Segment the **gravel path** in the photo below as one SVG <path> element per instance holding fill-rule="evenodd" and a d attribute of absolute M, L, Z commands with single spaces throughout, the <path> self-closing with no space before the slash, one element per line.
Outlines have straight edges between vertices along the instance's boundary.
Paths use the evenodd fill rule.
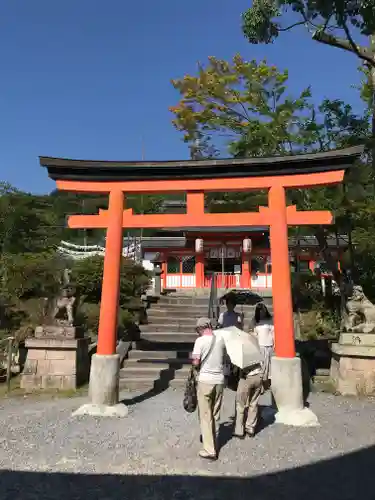
<path fill-rule="evenodd" d="M 187 415 L 181 407 L 181 392 L 169 390 L 156 396 L 129 406 L 129 416 L 125 419 L 97 419 L 86 417 L 72 418 L 71 413 L 84 401 L 79 399 L 44 401 L 24 399 L 5 400 L 0 403 L 0 418 L 2 431 L 0 437 L 0 500 L 24 500 L 35 499 L 47 500 L 84 498 L 91 499 L 194 499 L 278 499 L 309 500 L 320 496 L 331 500 L 360 498 L 375 500 L 375 486 L 371 482 L 375 465 L 375 441 L 374 402 L 369 400 L 358 401 L 322 394 L 311 394 L 310 406 L 320 418 L 321 427 L 302 429 L 272 424 L 272 411 L 265 406 L 263 411 L 268 425 L 252 440 L 238 441 L 230 439 L 230 418 L 233 413 L 233 392 L 226 393 L 222 421 L 222 447 L 219 462 L 207 463 L 196 457 L 199 450 L 199 431 L 196 415 Z M 266 396 L 263 405 L 268 403 Z"/>

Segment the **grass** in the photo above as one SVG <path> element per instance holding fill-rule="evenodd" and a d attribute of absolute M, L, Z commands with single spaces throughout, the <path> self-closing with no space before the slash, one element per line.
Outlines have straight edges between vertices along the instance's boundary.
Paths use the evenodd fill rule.
<path fill-rule="evenodd" d="M 80 397 L 87 395 L 88 391 L 88 385 L 82 386 L 75 390 L 65 390 L 47 389 L 43 389 L 31 391 L 26 391 L 20 387 L 21 377 L 19 375 L 12 378 L 10 386 L 10 390 L 8 393 L 6 382 L 0 384 L 0 400 L 6 398 L 18 398 L 22 397 L 26 398 L 45 399 L 58 399 Z"/>

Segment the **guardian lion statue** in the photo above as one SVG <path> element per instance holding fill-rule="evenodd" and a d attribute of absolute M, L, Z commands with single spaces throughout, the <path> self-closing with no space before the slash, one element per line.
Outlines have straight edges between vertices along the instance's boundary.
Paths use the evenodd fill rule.
<path fill-rule="evenodd" d="M 344 332 L 367 333 L 375 332 L 375 305 L 371 303 L 365 295 L 361 286 L 354 285 L 351 294 L 347 300 L 341 326 Z"/>
<path fill-rule="evenodd" d="M 75 318 L 77 306 L 76 293 L 76 288 L 70 281 L 70 274 L 68 270 L 65 270 L 59 293 L 56 296 L 45 299 L 44 310 L 44 316 L 48 323 L 54 325 L 60 325 L 73 326 Z"/>

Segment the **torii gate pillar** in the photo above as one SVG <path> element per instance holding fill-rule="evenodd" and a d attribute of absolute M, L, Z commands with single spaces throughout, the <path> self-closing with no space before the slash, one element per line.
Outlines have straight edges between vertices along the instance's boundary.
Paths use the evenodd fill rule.
<path fill-rule="evenodd" d="M 311 410 L 304 407 L 301 359 L 295 355 L 295 346 L 292 299 L 288 239 L 287 210 L 285 188 L 281 186 L 275 186 L 270 188 L 268 197 L 270 210 L 273 215 L 272 222 L 270 226 L 270 238 L 272 269 L 274 324 L 275 332 L 279 332 L 275 336 L 275 355 L 271 361 L 271 381 L 273 394 L 278 410 L 275 418 L 276 422 L 291 425 L 311 426 L 318 425 L 318 420 Z"/>

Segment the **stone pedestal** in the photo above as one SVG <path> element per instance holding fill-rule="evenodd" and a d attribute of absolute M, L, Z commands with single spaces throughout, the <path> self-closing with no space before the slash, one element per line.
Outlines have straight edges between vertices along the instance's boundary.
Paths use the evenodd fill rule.
<path fill-rule="evenodd" d="M 338 343 L 332 344 L 332 359 L 331 363 L 330 376 L 335 389 L 340 394 L 350 396 L 375 396 L 375 334 L 357 333 L 342 333 Z"/>
<path fill-rule="evenodd" d="M 90 340 L 89 338 L 74 338 L 73 332 L 74 328 L 70 327 L 69 333 L 70 337 L 61 337 L 47 338 L 43 336 L 41 328 L 37 329 L 35 338 L 30 338 L 26 340 L 26 347 L 28 350 L 27 358 L 21 380 L 21 388 L 28 390 L 48 389 L 69 390 L 74 390 L 88 381 L 89 369 L 90 363 L 88 351 Z"/>

